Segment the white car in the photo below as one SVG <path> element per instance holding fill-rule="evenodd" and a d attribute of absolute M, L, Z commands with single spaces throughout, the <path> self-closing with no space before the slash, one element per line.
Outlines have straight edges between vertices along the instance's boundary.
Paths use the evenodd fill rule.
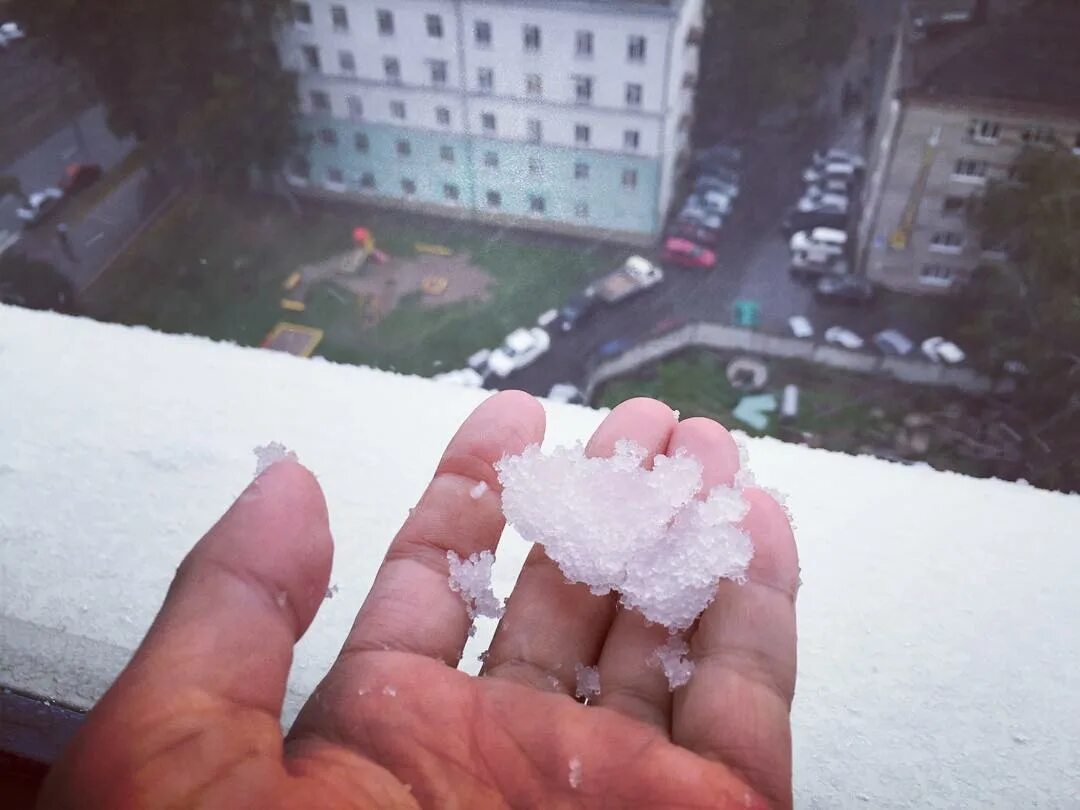
<path fill-rule="evenodd" d="M 493 351 L 487 361 L 487 366 L 495 375 L 504 378 L 514 371 L 530 364 L 550 348 L 550 337 L 546 331 L 538 326 L 531 329 L 520 328 L 509 334 L 502 345 Z"/>
<path fill-rule="evenodd" d="M 966 355 L 957 345 L 938 335 L 927 339 L 921 345 L 921 349 L 924 355 L 933 362 L 943 362 L 950 365 L 962 363 L 965 359 Z"/>
<path fill-rule="evenodd" d="M 788 322 L 789 326 L 794 336 L 801 339 L 812 337 L 815 333 L 812 325 L 806 317 L 799 315 L 789 317 Z"/>
<path fill-rule="evenodd" d="M 820 167 L 812 166 L 803 171 L 803 180 L 807 183 L 816 183 L 825 179 L 837 179 L 849 182 L 854 181 L 858 171 L 855 166 L 847 162 L 833 161 Z"/>
<path fill-rule="evenodd" d="M 437 381 L 445 382 L 470 388 L 480 388 L 483 384 L 483 377 L 475 370 L 471 368 L 463 368 L 434 375 L 432 378 Z"/>
<path fill-rule="evenodd" d="M 25 38 L 25 33 L 17 23 L 13 22 L 7 22 L 0 25 L 0 47 L 6 47 L 11 43 Z"/>
<path fill-rule="evenodd" d="M 812 193 L 808 191 L 797 203 L 797 210 L 801 212 L 808 212 L 826 208 L 844 213 L 848 212 L 849 200 L 846 195 L 829 193 Z"/>
<path fill-rule="evenodd" d="M 575 386 L 568 383 L 556 383 L 551 388 L 547 397 L 551 401 L 567 403 L 582 404 L 584 401 L 584 394 Z"/>
<path fill-rule="evenodd" d="M 40 222 L 50 210 L 56 206 L 63 197 L 63 193 L 59 188 L 51 187 L 28 195 L 27 204 L 17 209 L 16 214 L 26 228 Z"/>
<path fill-rule="evenodd" d="M 729 196 L 719 191 L 713 190 L 707 190 L 702 195 L 705 208 L 716 212 L 725 217 L 731 211 L 732 201 Z"/>
<path fill-rule="evenodd" d="M 839 345 L 850 350 L 856 350 L 862 348 L 864 344 L 864 340 L 854 332 L 843 327 L 838 326 L 834 326 L 827 329 L 824 334 L 826 342 Z"/>
<path fill-rule="evenodd" d="M 811 160 L 816 168 L 831 163 L 847 163 L 853 166 L 857 170 L 863 170 L 866 166 L 866 161 L 862 156 L 852 151 L 839 148 L 833 148 L 824 153 L 816 152 Z"/>
<path fill-rule="evenodd" d="M 817 227 L 808 232 L 800 231 L 794 234 L 789 241 L 789 247 L 792 253 L 804 251 L 813 256 L 820 254 L 828 256 L 842 256 L 845 250 L 848 239 L 847 233 L 838 229 L 823 227 Z"/>

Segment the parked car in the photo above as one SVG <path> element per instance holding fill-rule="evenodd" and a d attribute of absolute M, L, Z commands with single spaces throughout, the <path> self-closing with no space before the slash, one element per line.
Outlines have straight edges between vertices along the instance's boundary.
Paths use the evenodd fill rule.
<path fill-rule="evenodd" d="M 795 315 L 788 318 L 788 323 L 792 333 L 796 337 L 802 339 L 814 336 L 814 329 L 811 323 L 805 316 Z"/>
<path fill-rule="evenodd" d="M 716 172 L 711 171 L 698 175 L 694 180 L 694 191 L 699 193 L 705 191 L 717 191 L 733 199 L 739 196 L 740 190 L 740 183 L 731 176 L 722 176 Z M 724 172 L 725 175 L 731 174 Z"/>
<path fill-rule="evenodd" d="M 812 166 L 819 167 L 833 163 L 850 163 L 855 169 L 860 171 L 865 169 L 866 165 L 865 159 L 860 155 L 852 151 L 839 148 L 833 148 L 823 152 L 815 152 L 812 158 Z"/>
<path fill-rule="evenodd" d="M 720 231 L 708 229 L 689 221 L 682 221 L 676 220 L 665 232 L 666 237 L 682 238 L 706 247 L 715 247 L 719 240 Z"/>
<path fill-rule="evenodd" d="M 846 197 L 850 196 L 851 188 L 851 183 L 845 179 L 827 177 L 815 183 L 808 185 L 804 196 L 812 198 L 819 198 L 826 195 L 836 195 Z"/>
<path fill-rule="evenodd" d="M 482 387 L 484 380 L 483 376 L 474 369 L 466 367 L 467 368 L 458 369 L 441 373 L 433 376 L 432 379 L 438 381 L 445 382 L 470 388 L 478 388 Z"/>
<path fill-rule="evenodd" d="M 849 266 L 846 261 L 834 255 L 818 255 L 812 258 L 804 251 L 797 251 L 793 253 L 788 272 L 795 277 L 805 279 L 817 279 L 826 274 L 845 274 L 849 272 Z"/>
<path fill-rule="evenodd" d="M 850 350 L 857 350 L 863 347 L 864 343 L 863 339 L 858 335 L 852 331 L 840 326 L 832 326 L 825 331 L 824 336 L 826 342 L 838 345 Z"/>
<path fill-rule="evenodd" d="M 488 361 L 492 352 L 490 349 L 480 349 L 468 357 L 466 361 L 467 366 L 486 378 L 490 373 L 488 366 Z"/>
<path fill-rule="evenodd" d="M 96 164 L 76 163 L 67 165 L 63 179 L 60 183 L 60 189 L 68 196 L 74 195 L 97 182 L 103 174 L 102 166 Z"/>
<path fill-rule="evenodd" d="M 587 288 L 586 295 L 594 296 L 608 304 L 613 304 L 656 285 L 663 281 L 664 275 L 662 269 L 643 257 L 634 255 L 629 257 L 621 267 L 599 279 Z"/>
<path fill-rule="evenodd" d="M 550 388 L 547 398 L 552 401 L 575 404 L 584 404 L 584 396 L 580 389 L 573 385 L 568 383 L 556 383 Z"/>
<path fill-rule="evenodd" d="M 807 183 L 816 183 L 825 179 L 839 179 L 851 182 L 858 178 L 859 171 L 849 162 L 830 162 L 821 167 L 811 166 L 804 170 L 802 178 Z"/>
<path fill-rule="evenodd" d="M 17 209 L 16 214 L 22 223 L 24 228 L 30 228 L 42 222 L 45 218 L 59 203 L 63 198 L 63 193 L 59 188 L 52 187 L 30 194 L 25 205 Z"/>
<path fill-rule="evenodd" d="M 921 345 L 921 349 L 924 355 L 933 362 L 943 362 L 950 365 L 962 363 L 966 357 L 965 353 L 955 344 L 940 336 L 936 336 L 926 339 Z"/>
<path fill-rule="evenodd" d="M 848 274 L 844 275 L 827 273 L 818 280 L 814 293 L 816 298 L 823 301 L 834 301 L 840 303 L 865 304 L 873 300 L 875 292 L 873 284 L 865 277 Z"/>
<path fill-rule="evenodd" d="M 695 164 L 699 166 L 712 165 L 738 169 L 743 163 L 743 153 L 740 148 L 724 143 L 718 143 L 711 146 L 697 150 L 694 155 Z"/>
<path fill-rule="evenodd" d="M 905 356 L 911 352 L 914 344 L 907 336 L 895 329 L 886 329 L 873 336 L 874 345 L 885 355 Z"/>
<path fill-rule="evenodd" d="M 809 231 L 801 231 L 794 234 L 789 241 L 789 246 L 792 253 L 805 250 L 813 259 L 819 254 L 826 256 L 842 256 L 846 250 L 848 239 L 847 233 L 841 230 L 822 227 L 817 227 Z"/>
<path fill-rule="evenodd" d="M 499 377 L 504 378 L 514 371 L 529 365 L 550 348 L 550 338 L 547 332 L 538 326 L 530 329 L 520 328 L 509 334 L 502 345 L 493 351 L 487 361 L 489 369 Z"/>
<path fill-rule="evenodd" d="M 596 299 L 592 296 L 584 294 L 578 294 L 569 299 L 559 311 L 556 322 L 560 331 L 569 332 L 585 319 L 596 307 Z"/>
<path fill-rule="evenodd" d="M 796 203 L 796 210 L 803 212 L 810 212 L 823 209 L 843 211 L 846 216 L 850 202 L 846 195 L 834 194 L 819 194 L 808 192 Z"/>
<path fill-rule="evenodd" d="M 660 257 L 662 262 L 674 264 L 686 267 L 702 269 L 711 269 L 716 263 L 716 256 L 714 252 L 690 241 L 678 238 L 670 238 L 665 241 L 663 250 Z"/>
<path fill-rule="evenodd" d="M 693 205 L 688 205 L 683 207 L 678 216 L 677 221 L 683 223 L 690 223 L 714 232 L 719 232 L 723 225 L 723 219 L 719 214 L 709 211 L 704 208 Z"/>
<path fill-rule="evenodd" d="M 820 226 L 846 232 L 850 219 L 850 215 L 846 207 L 822 206 L 803 211 L 796 207 L 791 210 L 782 223 L 782 230 L 789 238 L 798 231 L 809 231 Z"/>
<path fill-rule="evenodd" d="M 706 190 L 699 195 L 706 210 L 714 211 L 722 216 L 726 216 L 731 212 L 732 204 L 732 198 L 725 194 L 714 190 Z"/>

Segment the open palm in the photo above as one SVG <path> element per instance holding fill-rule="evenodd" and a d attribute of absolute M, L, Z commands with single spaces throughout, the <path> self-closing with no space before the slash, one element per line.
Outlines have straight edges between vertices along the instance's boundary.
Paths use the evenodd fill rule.
<path fill-rule="evenodd" d="M 785 513 L 767 494 L 754 490 L 745 524 L 757 549 L 745 586 L 722 582 L 718 597 L 688 635 L 697 668 L 689 684 L 672 694 L 662 673 L 647 661 L 667 632 L 566 580 L 539 547 L 532 548 L 478 678 L 455 670 L 471 625 L 461 598 L 448 587 L 446 551 L 464 556 L 496 546 L 503 527 L 494 461 L 543 438 L 544 412 L 527 394 L 501 393 L 474 411 L 450 443 L 423 498 L 395 538 L 336 663 L 283 739 L 279 719 L 293 646 L 322 604 L 333 552 L 323 497 L 313 477 L 295 462 L 279 462 L 259 478 L 187 557 L 150 632 L 131 662 L 95 709 L 45 784 L 43 807 L 203 806 L 208 807 L 789 807 L 791 802 L 789 709 L 796 677 L 794 600 L 799 568 Z M 731 435 L 709 419 L 676 420 L 666 405 L 634 399 L 614 410 L 594 434 L 587 452 L 607 456 L 619 438 L 630 438 L 657 454 L 683 448 L 702 462 L 705 489 L 732 480 L 739 463 Z M 602 692 L 589 707 L 573 699 L 576 664 L 599 666 Z M 479 480 L 490 488 L 476 500 L 468 494 Z"/>

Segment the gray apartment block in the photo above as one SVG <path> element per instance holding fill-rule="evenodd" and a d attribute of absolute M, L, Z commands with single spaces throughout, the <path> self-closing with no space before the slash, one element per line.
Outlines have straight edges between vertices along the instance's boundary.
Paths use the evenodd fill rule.
<path fill-rule="evenodd" d="M 860 266 L 870 279 L 890 289 L 915 293 L 942 294 L 958 290 L 979 265 L 1006 259 L 1002 246 L 987 244 L 975 226 L 971 212 L 990 183 L 1011 181 L 1011 167 L 1025 148 L 1066 148 L 1080 156 L 1080 7 L 1074 2 L 1046 1 L 1013 4 L 928 36 L 912 26 L 910 17 L 903 23 L 872 146 L 863 218 L 859 231 Z"/>

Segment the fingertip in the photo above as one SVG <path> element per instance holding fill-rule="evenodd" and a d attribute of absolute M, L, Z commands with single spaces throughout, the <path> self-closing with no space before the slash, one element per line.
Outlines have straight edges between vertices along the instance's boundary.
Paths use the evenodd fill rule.
<path fill-rule="evenodd" d="M 744 495 L 751 506 L 743 522 L 743 527 L 750 535 L 754 548 L 754 556 L 750 563 L 749 576 L 754 580 L 791 594 L 793 598 L 798 588 L 800 570 L 798 550 L 790 520 L 787 511 L 769 492 L 757 487 L 746 488 Z"/>
<path fill-rule="evenodd" d="M 734 480 L 739 468 L 739 456 L 738 447 L 731 433 L 716 421 L 705 417 L 692 417 L 678 423 L 673 433 L 668 449 L 669 456 L 680 450 L 687 452 L 702 464 L 702 493 L 707 495 L 711 488 L 722 485 L 730 485 Z"/>

